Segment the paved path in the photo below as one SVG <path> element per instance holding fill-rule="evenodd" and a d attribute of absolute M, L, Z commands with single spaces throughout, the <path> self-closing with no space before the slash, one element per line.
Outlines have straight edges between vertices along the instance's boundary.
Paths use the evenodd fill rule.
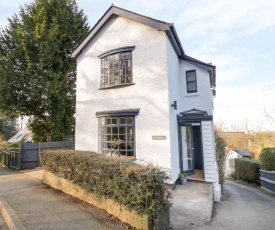
<path fill-rule="evenodd" d="M 213 230 L 275 230 L 275 196 L 267 194 L 259 189 L 253 187 L 242 185 L 232 182 L 227 181 L 225 184 L 225 196 L 223 200 L 219 203 L 215 205 L 214 214 L 212 221 L 204 226 L 199 228 L 195 226 L 190 227 L 184 229 Z"/>
<path fill-rule="evenodd" d="M 170 222 L 173 230 L 182 230 L 184 226 L 199 226 L 203 225 L 211 220 L 213 204 L 213 188 L 212 184 L 204 183 L 200 183 L 189 181 L 186 185 L 177 185 L 175 189 L 172 193 L 173 199 L 173 205 L 170 210 Z"/>
<path fill-rule="evenodd" d="M 12 172 L 0 168 L 0 198 L 1 204 L 13 210 L 15 214 L 11 217 L 17 217 L 22 226 L 29 230 L 46 230 L 50 229 L 59 230 L 91 229 L 102 230 L 111 230 L 113 229 L 122 230 L 127 228 L 112 217 L 95 208 L 85 203 L 72 198 L 72 197 L 61 192 L 53 189 L 41 182 L 41 170 L 36 173 L 33 170 L 28 173 Z"/>

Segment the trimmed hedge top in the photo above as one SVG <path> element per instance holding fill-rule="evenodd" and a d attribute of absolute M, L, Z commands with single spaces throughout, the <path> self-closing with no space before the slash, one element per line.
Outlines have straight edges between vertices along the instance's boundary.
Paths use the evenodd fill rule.
<path fill-rule="evenodd" d="M 262 169 L 269 171 L 275 171 L 275 149 L 274 147 L 272 148 L 264 148 L 261 152 L 259 158 L 259 159 L 261 162 Z"/>
<path fill-rule="evenodd" d="M 41 153 L 41 164 L 45 170 L 53 173 L 62 178 L 72 181 L 87 191 L 93 193 L 99 198 L 107 198 L 112 199 L 124 206 L 141 214 L 147 214 L 154 215 L 157 210 L 165 210 L 171 206 L 171 195 L 164 182 L 169 179 L 166 173 L 151 165 L 145 166 L 141 166 L 129 161 L 125 161 L 112 158 L 105 157 L 97 153 L 91 152 L 68 150 L 49 150 Z"/>

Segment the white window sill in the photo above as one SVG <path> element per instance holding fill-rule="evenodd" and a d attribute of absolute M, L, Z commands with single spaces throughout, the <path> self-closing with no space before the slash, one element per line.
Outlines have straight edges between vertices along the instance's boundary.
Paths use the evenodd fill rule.
<path fill-rule="evenodd" d="M 199 96 L 199 93 L 189 93 L 184 95 L 186 96 L 184 97 L 188 97 Z"/>

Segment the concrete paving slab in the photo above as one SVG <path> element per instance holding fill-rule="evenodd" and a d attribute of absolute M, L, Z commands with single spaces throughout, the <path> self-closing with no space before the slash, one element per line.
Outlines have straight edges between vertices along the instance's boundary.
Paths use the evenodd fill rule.
<path fill-rule="evenodd" d="M 210 221 L 212 216 L 213 204 L 213 186 L 212 184 L 189 181 L 186 185 L 177 185 L 175 189 L 172 193 L 173 197 L 173 205 L 170 211 L 170 220 L 172 228 L 179 230 L 187 229 L 191 226 L 201 226 Z"/>

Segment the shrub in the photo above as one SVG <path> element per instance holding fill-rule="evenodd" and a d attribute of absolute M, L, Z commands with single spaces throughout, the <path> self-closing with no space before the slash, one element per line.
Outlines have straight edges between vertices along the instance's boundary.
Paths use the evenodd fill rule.
<path fill-rule="evenodd" d="M 226 158 L 225 148 L 226 146 L 226 141 L 220 136 L 219 136 L 217 132 L 215 132 L 216 146 L 216 157 L 217 163 L 219 170 L 219 182 L 221 185 L 223 191 L 223 185 L 225 176 Z"/>
<path fill-rule="evenodd" d="M 118 203 L 141 214 L 148 214 L 152 216 L 158 211 L 163 211 L 168 209 L 171 205 L 171 195 L 165 183 L 168 178 L 167 174 L 158 168 L 151 165 L 145 166 L 140 166 L 129 161 L 125 161 L 112 158 L 105 157 L 99 154 L 91 152 L 63 150 L 55 151 L 49 150 L 41 153 L 41 164 L 45 170 L 53 173 L 62 178 L 69 180 L 78 185 L 87 191 L 95 194 L 99 198 L 97 199 L 106 198 L 113 199 Z"/>
<path fill-rule="evenodd" d="M 261 152 L 259 157 L 259 161 L 260 159 L 262 169 L 269 171 L 275 171 L 275 148 L 264 148 Z"/>
<path fill-rule="evenodd" d="M 235 171 L 236 179 L 240 179 L 251 183 L 259 183 L 259 173 L 260 165 L 258 161 L 253 160 L 246 158 L 236 158 L 235 161 Z"/>

